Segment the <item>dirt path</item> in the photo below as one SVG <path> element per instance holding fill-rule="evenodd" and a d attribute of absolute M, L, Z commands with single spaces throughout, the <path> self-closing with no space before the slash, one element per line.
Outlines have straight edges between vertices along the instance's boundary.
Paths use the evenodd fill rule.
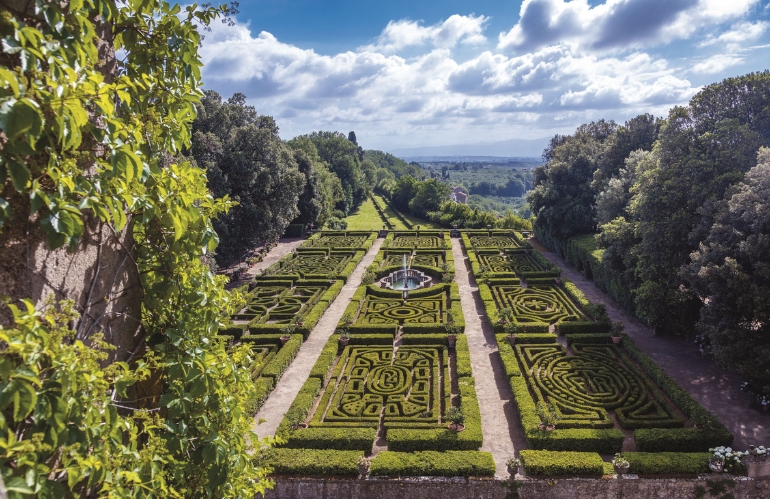
<path fill-rule="evenodd" d="M 384 240 L 376 239 L 374 243 L 350 277 L 338 296 L 326 311 L 310 334 L 292 363 L 282 376 L 273 392 L 255 416 L 253 429 L 261 437 L 274 435 L 283 417 L 308 377 L 323 348 L 336 327 L 361 280 L 364 269 L 371 264 L 378 252 Z M 261 419 L 266 420 L 260 424 Z"/>
<path fill-rule="evenodd" d="M 466 323 L 465 333 L 467 337 L 476 389 L 481 411 L 483 439 L 483 444 L 481 450 L 491 452 L 496 462 L 496 477 L 509 478 L 505 462 L 514 456 L 514 452 L 526 448 L 526 443 L 513 400 L 513 395 L 500 358 L 493 330 L 486 317 L 484 307 L 478 292 L 478 288 L 458 239 L 452 239 L 452 250 L 456 268 L 455 278 L 460 290 L 461 303 Z"/>
<path fill-rule="evenodd" d="M 261 262 L 257 263 L 246 272 L 242 280 L 249 280 L 260 273 L 262 270 L 267 268 L 291 252 L 304 242 L 307 238 L 281 238 L 277 246 L 271 249 L 270 251 Z"/>
<path fill-rule="evenodd" d="M 623 309 L 579 272 L 536 240 L 529 238 L 532 245 L 548 259 L 562 269 L 562 275 L 572 281 L 591 301 L 605 304 L 610 318 L 614 321 L 622 321 L 625 326 L 625 333 L 681 386 L 694 396 L 696 400 L 715 415 L 736 436 L 732 448 L 745 451 L 750 444 L 767 446 L 770 442 L 770 415 L 751 407 L 754 397 L 740 391 L 741 380 L 738 375 L 720 368 L 712 361 L 702 357 L 693 342 L 681 338 L 654 336 L 652 331 Z"/>

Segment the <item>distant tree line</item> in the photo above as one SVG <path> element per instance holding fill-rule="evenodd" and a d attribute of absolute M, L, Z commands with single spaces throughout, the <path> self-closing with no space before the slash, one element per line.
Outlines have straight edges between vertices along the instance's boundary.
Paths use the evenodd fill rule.
<path fill-rule="evenodd" d="M 198 114 L 193 124 L 193 136 L 191 148 L 183 153 L 208 172 L 209 188 L 216 197 L 228 196 L 239 204 L 213 222 L 220 239 L 216 260 L 221 265 L 232 263 L 249 250 L 281 236 L 290 223 L 320 226 L 346 216 L 377 186 L 388 188 L 402 175 L 408 173 L 423 178 L 422 169 L 381 151 L 365 151 L 358 145 L 355 131 L 348 134 L 320 131 L 283 141 L 278 134 L 278 126 L 272 117 L 259 115 L 253 107 L 246 105 L 246 96 L 237 93 L 225 101 L 214 91 L 207 91 L 198 107 Z"/>
<path fill-rule="evenodd" d="M 664 120 L 645 113 L 621 125 L 604 120 L 582 125 L 571 135 L 553 137 L 543 155 L 546 164 L 534 171 L 534 189 L 527 197 L 536 218 L 534 229 L 541 242 L 568 257 L 582 234 L 595 234 L 604 281 L 614 283 L 607 291 L 657 332 L 681 335 L 698 334 L 703 348 L 722 364 L 739 370 L 758 393 L 770 394 L 770 166 L 770 71 L 725 80 L 704 88 L 685 106 L 675 106 Z"/>

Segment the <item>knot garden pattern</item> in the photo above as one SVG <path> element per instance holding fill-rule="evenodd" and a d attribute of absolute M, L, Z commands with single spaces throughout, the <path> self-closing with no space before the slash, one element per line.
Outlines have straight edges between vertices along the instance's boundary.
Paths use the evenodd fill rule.
<path fill-rule="evenodd" d="M 312 247 L 350 248 L 351 249 L 363 247 L 369 237 L 365 235 L 329 235 L 323 234 L 315 240 L 310 240 L 303 243 L 303 246 Z"/>
<path fill-rule="evenodd" d="M 387 427 L 435 425 L 442 416 L 444 392 L 444 377 L 448 375 L 446 349 L 442 347 L 416 346 L 401 346 L 394 355 L 392 347 L 358 346 L 348 346 L 343 350 L 335 373 L 339 373 L 328 384 L 313 420 L 323 426 L 339 423 L 367 426 L 378 425 L 381 414 Z"/>
<path fill-rule="evenodd" d="M 407 256 L 407 265 L 410 266 L 418 265 L 423 266 L 440 267 L 446 260 L 442 252 L 425 252 L 414 254 L 401 252 L 397 253 L 385 252 L 382 261 L 381 268 L 390 267 L 401 267 L 403 264 L 403 257 L 405 253 Z"/>
<path fill-rule="evenodd" d="M 262 285 L 257 287 L 247 295 L 247 306 L 232 318 L 236 320 L 264 324 L 290 324 L 300 319 L 317 303 L 324 292 L 328 289 L 328 285 L 317 284 L 313 285 L 282 286 Z"/>
<path fill-rule="evenodd" d="M 445 295 L 442 293 L 438 295 L 415 298 L 409 298 L 405 304 L 401 298 L 386 298 L 369 295 L 365 299 L 357 321 L 358 324 L 403 324 L 407 323 L 416 324 L 425 324 L 434 323 L 439 324 L 447 322 L 447 308 Z"/>
<path fill-rule="evenodd" d="M 476 248 L 519 248 L 520 244 L 512 237 L 507 235 L 479 235 L 475 236 L 470 236 L 469 240 L 470 240 L 472 246 Z"/>
<path fill-rule="evenodd" d="M 548 270 L 538 262 L 536 258 L 525 253 L 508 253 L 504 255 L 496 254 L 485 254 L 477 252 L 477 259 L 480 265 L 486 266 L 491 272 L 498 273 L 502 273 L 507 272 L 519 274 L 530 272 L 538 272 Z"/>
<path fill-rule="evenodd" d="M 619 348 L 613 345 L 587 345 L 573 344 L 574 356 L 568 356 L 562 345 L 553 344 L 549 345 L 517 345 L 516 349 L 521 366 L 536 401 L 552 404 L 561 418 L 556 424 L 557 428 L 613 428 L 614 424 L 607 411 L 613 411 L 620 425 L 625 429 L 646 428 L 670 428 L 681 427 L 685 424 L 657 388 L 633 363 Z"/>
<path fill-rule="evenodd" d="M 396 235 L 390 243 L 390 247 L 416 248 L 440 249 L 444 249 L 444 241 L 443 237 L 435 236 Z"/>
<path fill-rule="evenodd" d="M 344 270 L 348 263 L 353 260 L 355 253 L 332 253 L 328 254 L 322 253 L 311 253 L 303 252 L 297 254 L 287 261 L 278 269 L 273 273 L 278 274 L 298 274 L 302 277 L 309 275 L 324 275 L 332 277 L 340 274 Z"/>
<path fill-rule="evenodd" d="M 498 309 L 507 308 L 511 309 L 517 322 L 522 323 L 534 322 L 555 323 L 569 321 L 584 321 L 589 319 L 559 286 L 553 285 L 539 285 L 523 288 L 517 285 L 492 285 L 490 287 L 495 304 Z"/>

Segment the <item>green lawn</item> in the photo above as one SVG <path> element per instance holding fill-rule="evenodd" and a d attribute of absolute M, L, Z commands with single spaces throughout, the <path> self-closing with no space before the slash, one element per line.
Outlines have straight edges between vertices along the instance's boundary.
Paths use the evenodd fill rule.
<path fill-rule="evenodd" d="M 347 230 L 378 230 L 382 228 L 383 222 L 374 206 L 373 202 L 368 198 L 351 212 L 349 216 L 344 219 L 348 222 Z"/>
<path fill-rule="evenodd" d="M 380 194 L 373 194 L 378 203 L 383 207 L 386 214 L 394 224 L 394 230 L 408 230 L 408 228 L 403 224 L 387 201 Z M 430 229 L 442 229 L 442 227 L 429 221 L 418 218 L 405 213 L 401 213 L 406 219 L 415 226 L 419 224 L 421 228 Z"/>
<path fill-rule="evenodd" d="M 349 216 L 344 219 L 348 222 L 347 230 L 378 230 L 382 229 L 384 222 L 377 211 L 371 199 L 372 198 L 368 198 L 353 210 Z M 386 215 L 394 226 L 393 230 L 409 230 L 398 217 L 395 212 L 384 198 L 377 194 L 373 194 L 377 201 L 384 210 Z M 411 222 L 415 228 L 419 225 L 424 229 L 441 229 L 441 226 L 425 220 L 417 218 L 407 214 L 403 214 L 404 218 Z"/>

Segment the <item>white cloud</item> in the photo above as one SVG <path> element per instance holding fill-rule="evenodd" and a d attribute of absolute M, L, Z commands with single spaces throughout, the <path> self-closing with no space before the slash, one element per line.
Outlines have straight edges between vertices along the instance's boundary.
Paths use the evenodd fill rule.
<path fill-rule="evenodd" d="M 246 25 L 213 25 L 200 50 L 206 66 L 202 69 L 207 88 L 217 89 L 225 98 L 235 92 L 243 92 L 258 112 L 275 116 L 285 139 L 315 130 L 355 130 L 360 138 L 368 137 L 365 147 L 386 148 L 388 145 L 404 147 L 439 141 L 442 143 L 537 138 L 571 131 L 576 125 L 599 118 L 612 118 L 621 121 L 643 112 L 665 114 L 672 105 L 686 103 L 699 87 L 683 77 L 692 70 L 694 73 L 716 73 L 742 60 L 728 55 L 697 61 L 685 68 L 639 49 L 626 54 L 587 50 L 578 44 L 549 45 L 515 55 L 480 49 L 464 50 L 461 61 L 451 48 L 469 42 L 482 31 L 448 28 L 453 16 L 441 24 L 427 28 L 414 24 L 403 30 L 390 23 L 375 44 L 328 56 L 282 42 L 266 31 L 253 36 Z M 412 56 L 406 57 L 397 51 L 410 46 Z M 407 32 L 416 26 L 419 37 Z"/>
<path fill-rule="evenodd" d="M 714 74 L 719 73 L 726 69 L 726 68 L 740 64 L 744 62 L 744 57 L 725 54 L 717 54 L 707 59 L 692 66 L 692 70 L 694 73 L 705 74 Z"/>
<path fill-rule="evenodd" d="M 484 25 L 488 20 L 487 16 L 463 16 L 454 14 L 443 22 L 432 26 L 422 26 L 416 21 L 406 20 L 390 21 L 375 43 L 358 49 L 364 51 L 376 51 L 386 53 L 394 53 L 408 47 L 430 44 L 439 48 L 451 48 L 458 44 L 477 44 L 486 42 L 483 32 Z"/>
<path fill-rule="evenodd" d="M 679 39 L 688 38 L 699 29 L 739 18 L 747 13 L 760 0 L 608 0 L 604 3 L 591 7 L 586 0 L 524 0 L 521 7 L 519 21 L 510 31 L 500 34 L 498 48 L 502 50 L 529 51 L 562 42 L 594 50 L 624 50 L 657 45 Z"/>
<path fill-rule="evenodd" d="M 718 36 L 709 36 L 697 46 L 702 47 L 718 44 L 725 47 L 729 50 L 737 50 L 742 43 L 756 40 L 766 31 L 770 23 L 762 21 L 752 22 L 745 21 L 732 25 L 731 29 L 722 33 Z"/>

